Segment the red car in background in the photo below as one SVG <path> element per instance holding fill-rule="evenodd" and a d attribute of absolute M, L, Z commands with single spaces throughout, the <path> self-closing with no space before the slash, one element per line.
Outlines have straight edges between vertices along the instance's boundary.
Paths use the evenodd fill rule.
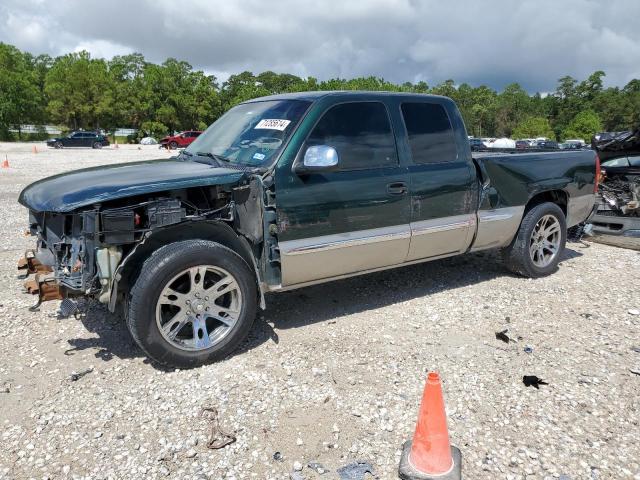
<path fill-rule="evenodd" d="M 187 146 L 191 144 L 203 131 L 195 131 L 184 131 L 179 134 L 165 137 L 159 141 L 161 147 L 174 149 L 178 148 L 182 148 Z"/>

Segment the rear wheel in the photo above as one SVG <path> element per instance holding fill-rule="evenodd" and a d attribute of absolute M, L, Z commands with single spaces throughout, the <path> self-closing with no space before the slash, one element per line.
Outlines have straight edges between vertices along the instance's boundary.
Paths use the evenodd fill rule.
<path fill-rule="evenodd" d="M 503 250 L 503 257 L 507 268 L 514 272 L 527 277 L 535 278 L 548 275 L 556 270 L 566 243 L 567 232 L 565 216 L 559 206 L 553 203 L 548 202 L 536 206 L 527 212 L 523 219 L 517 234 L 511 244 Z"/>
<path fill-rule="evenodd" d="M 94 142 L 92 147 L 95 149 L 101 149 L 103 145 L 102 144 L 101 142 Z"/>
<path fill-rule="evenodd" d="M 169 148 L 172 149 L 177 149 L 178 147 L 178 146 L 177 142 L 173 141 L 172 140 L 169 144 Z"/>
<path fill-rule="evenodd" d="M 59 141 L 54 144 L 54 148 L 58 149 L 62 149 L 63 147 L 63 146 L 62 142 Z"/>
<path fill-rule="evenodd" d="M 155 252 L 144 264 L 141 272 L 132 290 L 126 323 L 134 339 L 147 355 L 162 364 L 182 368 L 194 367 L 220 359 L 232 352 L 248 333 L 255 317 L 257 305 L 257 292 L 254 276 L 244 260 L 231 250 L 215 242 L 200 240 L 189 240 L 168 245 Z"/>

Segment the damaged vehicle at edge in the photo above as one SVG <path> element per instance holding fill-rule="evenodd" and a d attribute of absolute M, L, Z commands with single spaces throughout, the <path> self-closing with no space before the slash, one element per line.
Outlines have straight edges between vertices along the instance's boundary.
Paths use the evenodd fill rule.
<path fill-rule="evenodd" d="M 640 129 L 633 131 L 623 132 L 599 141 L 594 140 L 593 147 L 598 153 L 601 164 L 601 170 L 597 210 L 589 220 L 593 233 L 634 238 L 640 238 Z"/>
<path fill-rule="evenodd" d="M 37 237 L 37 246 L 21 259 L 18 267 L 36 276 L 24 285 L 39 301 L 89 296 L 107 305 L 110 312 L 121 310 L 132 337 L 147 355 L 161 364 L 186 368 L 221 359 L 234 350 L 247 335 L 259 308 L 265 308 L 265 294 L 486 249 L 501 249 L 506 268 L 533 279 L 554 273 L 561 258 L 569 228 L 584 221 L 593 209 L 598 170 L 594 151 L 521 151 L 472 154 L 463 120 L 454 102 L 446 97 L 380 92 L 307 92 L 266 97 L 245 102 L 229 110 L 176 158 L 83 169 L 40 180 L 25 188 L 18 201 L 29 210 L 30 233 Z"/>

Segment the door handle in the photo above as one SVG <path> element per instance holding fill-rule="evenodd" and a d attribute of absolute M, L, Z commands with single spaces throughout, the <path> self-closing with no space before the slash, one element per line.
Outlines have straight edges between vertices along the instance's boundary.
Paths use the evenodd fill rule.
<path fill-rule="evenodd" d="M 394 182 L 387 185 L 387 190 L 388 194 L 393 195 L 403 195 L 407 193 L 408 192 L 408 188 L 406 183 L 404 182 Z"/>

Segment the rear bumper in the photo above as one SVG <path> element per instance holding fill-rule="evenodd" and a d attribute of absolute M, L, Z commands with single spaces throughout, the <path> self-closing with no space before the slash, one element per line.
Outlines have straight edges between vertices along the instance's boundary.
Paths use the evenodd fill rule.
<path fill-rule="evenodd" d="M 610 211 L 597 211 L 588 221 L 593 225 L 593 232 L 599 234 L 603 234 L 636 238 L 640 238 L 640 217 L 629 217 L 612 215 Z"/>

